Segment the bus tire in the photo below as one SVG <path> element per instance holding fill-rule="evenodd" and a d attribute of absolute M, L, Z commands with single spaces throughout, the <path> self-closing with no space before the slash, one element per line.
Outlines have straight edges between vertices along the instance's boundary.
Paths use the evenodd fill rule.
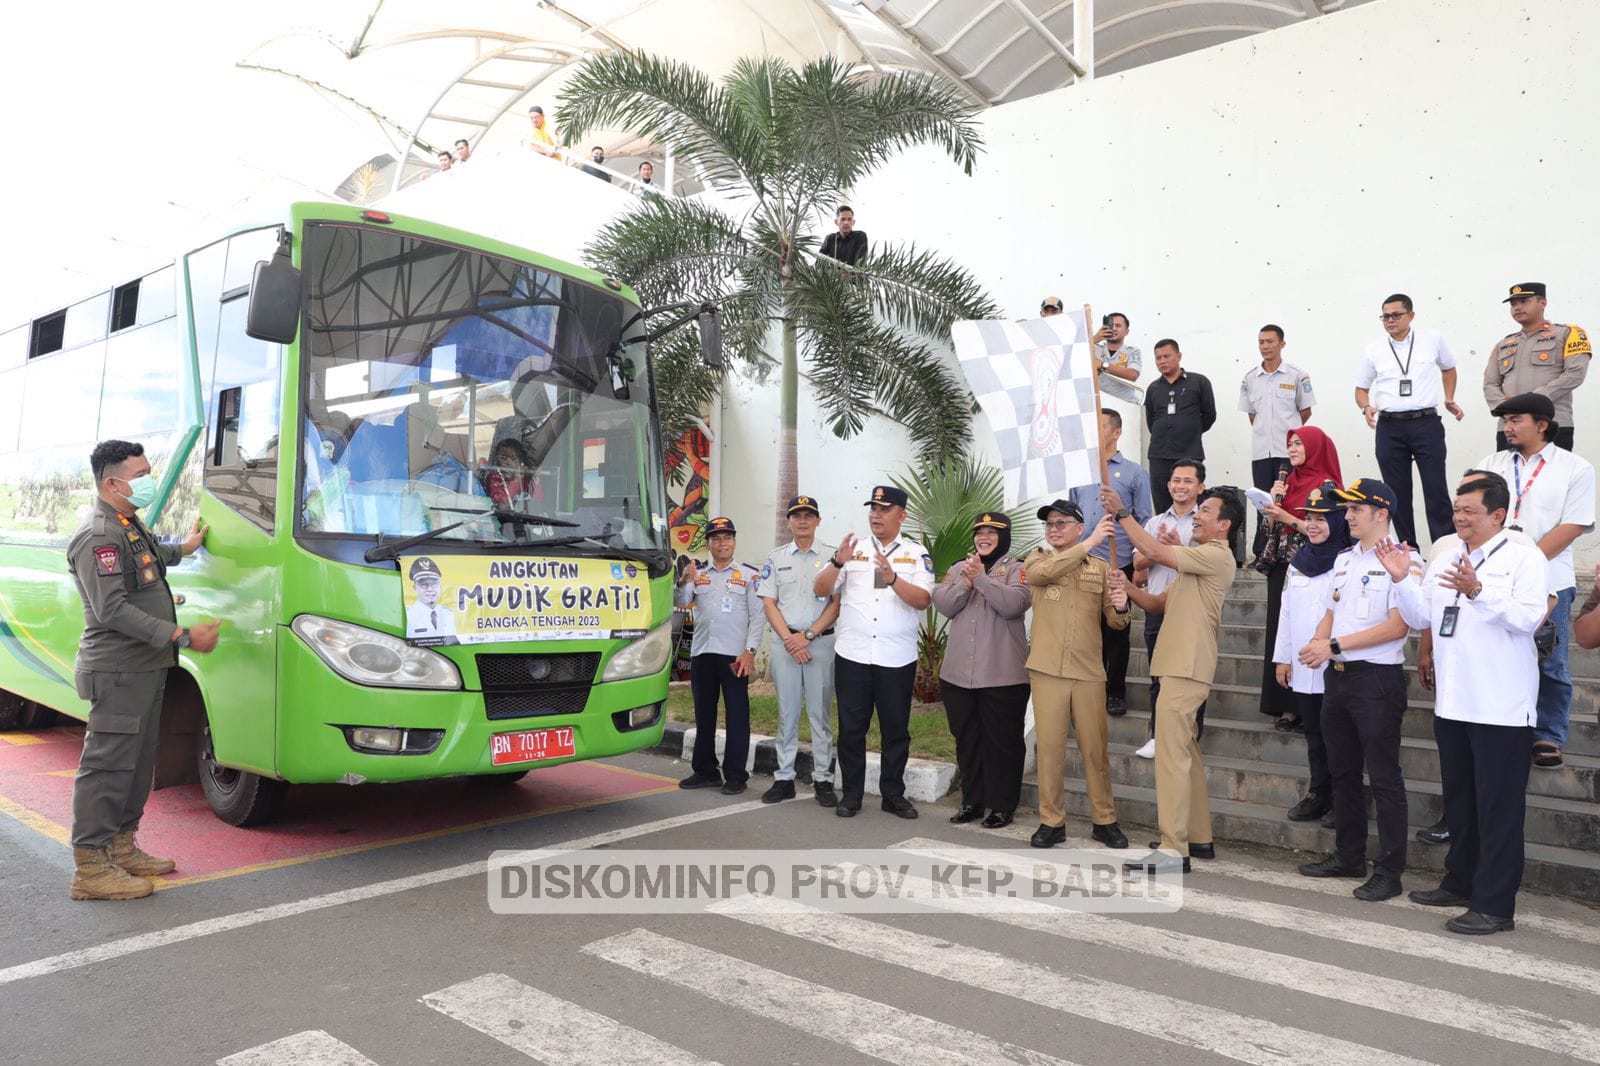
<path fill-rule="evenodd" d="M 531 771 L 525 770 L 515 772 L 477 775 L 473 778 L 476 782 L 488 786 L 508 786 L 521 781 Z"/>
<path fill-rule="evenodd" d="M 37 730 L 50 727 L 56 720 L 55 712 L 37 703 L 8 692 L 0 691 L 0 731 L 18 731 Z"/>
<path fill-rule="evenodd" d="M 204 796 L 211 810 L 221 821 L 239 827 L 262 826 L 274 820 L 280 811 L 287 792 L 287 785 L 283 782 L 248 772 L 222 766 L 215 760 L 208 721 L 203 725 L 197 748 L 197 771 Z"/>

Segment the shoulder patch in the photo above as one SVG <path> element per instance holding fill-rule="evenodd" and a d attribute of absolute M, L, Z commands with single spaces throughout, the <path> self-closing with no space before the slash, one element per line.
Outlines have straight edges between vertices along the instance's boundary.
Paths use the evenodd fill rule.
<path fill-rule="evenodd" d="M 99 571 L 103 576 L 115 576 L 121 573 L 121 562 L 120 553 L 117 547 L 109 545 L 95 547 L 94 553 Z"/>
<path fill-rule="evenodd" d="M 930 555 L 924 553 L 922 556 L 922 563 L 926 572 L 930 574 L 934 573 L 934 565 Z"/>
<path fill-rule="evenodd" d="M 760 576 L 763 581 L 771 580 L 773 570 L 772 565 L 769 559 L 762 567 Z"/>
<path fill-rule="evenodd" d="M 1563 353 L 1564 359 L 1580 355 L 1592 355 L 1592 345 L 1585 331 L 1576 325 L 1571 325 L 1569 329 Z"/>

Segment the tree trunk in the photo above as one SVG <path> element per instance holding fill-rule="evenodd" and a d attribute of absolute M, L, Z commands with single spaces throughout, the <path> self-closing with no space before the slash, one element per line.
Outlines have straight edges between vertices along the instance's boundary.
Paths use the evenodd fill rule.
<path fill-rule="evenodd" d="M 793 317 L 785 317 L 782 326 L 783 356 L 782 360 L 780 433 L 778 443 L 777 498 L 775 502 L 775 544 L 782 544 L 791 539 L 787 524 L 786 505 L 788 500 L 798 494 L 797 419 L 798 401 L 798 344 Z"/>

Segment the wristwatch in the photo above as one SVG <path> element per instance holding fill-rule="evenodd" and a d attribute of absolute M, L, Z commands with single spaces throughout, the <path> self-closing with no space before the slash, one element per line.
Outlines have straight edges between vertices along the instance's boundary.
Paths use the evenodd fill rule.
<path fill-rule="evenodd" d="M 1342 655 L 1342 650 L 1338 638 L 1329 638 L 1329 646 L 1330 650 L 1333 655 Z"/>
<path fill-rule="evenodd" d="M 893 573 L 886 586 L 891 588 L 898 582 L 898 573 Z"/>
<path fill-rule="evenodd" d="M 1483 589 L 1483 585 L 1481 583 L 1471 591 L 1465 594 L 1469 601 L 1475 601 L 1476 599 Z"/>
<path fill-rule="evenodd" d="M 837 559 L 837 557 L 830 557 L 830 561 L 831 565 L 837 568 L 842 568 L 845 564 Z"/>
<path fill-rule="evenodd" d="M 804 638 L 808 641 L 812 641 L 816 639 L 816 635 L 812 629 L 808 628 L 803 631 Z"/>
<path fill-rule="evenodd" d="M 1115 512 L 1114 516 L 1115 520 L 1120 521 L 1127 519 L 1131 516 L 1130 510 L 1126 507 L 1121 507 Z"/>
<path fill-rule="evenodd" d="M 190 648 L 192 643 L 190 628 L 185 627 L 181 631 L 176 641 L 176 647 L 185 649 Z"/>

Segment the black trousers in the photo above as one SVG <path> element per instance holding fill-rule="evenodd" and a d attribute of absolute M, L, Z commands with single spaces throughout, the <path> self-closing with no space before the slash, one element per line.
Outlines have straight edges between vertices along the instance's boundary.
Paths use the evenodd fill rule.
<path fill-rule="evenodd" d="M 1148 456 L 1148 470 L 1154 513 L 1159 514 L 1172 507 L 1172 501 L 1167 487 L 1176 459 Z"/>
<path fill-rule="evenodd" d="M 1276 684 L 1276 666 L 1272 657 L 1277 635 L 1281 610 L 1282 594 L 1286 580 L 1288 564 L 1284 562 L 1266 573 L 1267 595 L 1267 611 L 1265 621 L 1265 650 L 1263 655 L 1260 712 L 1275 717 L 1296 713 L 1296 703 L 1293 691 Z"/>
<path fill-rule="evenodd" d="M 1325 797 L 1330 796 L 1332 790 L 1325 739 L 1323 734 L 1322 713 L 1324 698 L 1323 693 L 1294 693 L 1299 715 L 1304 725 L 1310 774 L 1309 792 Z"/>
<path fill-rule="evenodd" d="M 1252 482 L 1255 488 L 1268 492 L 1275 482 L 1280 471 L 1290 466 L 1288 458 L 1269 457 L 1264 459 L 1254 459 L 1251 464 Z M 1267 521 L 1257 509 L 1255 516 L 1255 530 L 1251 553 L 1259 557 L 1265 545 Z"/>
<path fill-rule="evenodd" d="M 1380 847 L 1375 869 L 1399 878 L 1406 865 L 1408 838 L 1408 802 L 1399 754 L 1407 685 L 1404 666 L 1352 662 L 1339 671 L 1331 663 L 1325 673 L 1326 690 L 1322 707 L 1321 726 L 1326 748 L 1335 815 L 1336 855 L 1346 865 L 1366 864 L 1368 817 L 1362 785 L 1363 764 L 1370 784 L 1376 815 Z"/>
<path fill-rule="evenodd" d="M 1379 415 L 1376 434 L 1376 456 L 1383 479 L 1396 493 L 1396 506 L 1391 515 L 1395 537 L 1415 547 L 1420 547 L 1414 516 L 1412 463 L 1416 465 L 1423 487 L 1425 516 L 1431 539 L 1436 540 L 1453 532 L 1453 487 L 1446 479 L 1446 448 L 1443 422 L 1436 412 L 1424 417 L 1405 420 Z"/>
<path fill-rule="evenodd" d="M 726 721 L 726 738 L 720 774 L 728 782 L 742 782 L 748 779 L 747 765 L 750 736 L 748 677 L 736 677 L 731 669 L 735 656 L 703 653 L 690 658 L 690 680 L 695 708 L 696 731 L 691 766 L 697 774 L 716 775 L 719 771 L 715 748 L 719 694 L 725 707 Z"/>
<path fill-rule="evenodd" d="M 1574 427 L 1569 425 L 1558 428 L 1553 441 L 1558 447 L 1571 452 L 1574 445 Z M 1503 432 L 1497 432 L 1495 451 L 1501 451 L 1508 449 L 1508 443 Z"/>
<path fill-rule="evenodd" d="M 1026 749 L 1024 725 L 1031 686 L 1027 683 L 972 689 L 941 682 L 941 694 L 952 734 L 955 738 L 963 804 L 1009 813 L 1014 812 L 1019 800 Z"/>
<path fill-rule="evenodd" d="M 1164 615 L 1146 613 L 1144 624 L 1144 638 L 1147 651 L 1147 661 L 1152 660 L 1157 638 L 1161 629 Z M 1160 679 L 1151 675 L 1151 713 L 1149 721 L 1149 738 L 1153 740 L 1155 736 L 1155 719 L 1157 702 L 1160 689 Z M 1206 703 L 1202 702 L 1196 713 L 1196 740 L 1203 738 Z"/>
<path fill-rule="evenodd" d="M 1524 869 L 1524 830 L 1525 796 L 1531 762 L 1527 755 L 1533 740 L 1533 728 L 1469 723 L 1435 717 L 1434 730 L 1439 753 L 1445 819 L 1452 836 L 1441 887 L 1471 899 L 1470 909 L 1496 917 L 1511 918 Z"/>
<path fill-rule="evenodd" d="M 1126 699 L 1126 679 L 1131 647 L 1130 632 L 1131 627 L 1115 628 L 1107 625 L 1103 615 L 1100 619 L 1102 644 L 1102 660 L 1106 675 L 1106 692 L 1108 698 Z M 1131 584 L 1133 575 L 1133 566 L 1131 559 L 1120 569 Z"/>
<path fill-rule="evenodd" d="M 859 805 L 864 792 L 867 734 L 876 709 L 880 731 L 880 795 L 886 799 L 904 797 L 904 770 L 909 754 L 909 716 L 916 672 L 916 661 L 901 667 L 870 666 L 835 654 L 835 691 L 838 709 L 837 756 L 841 780 L 841 800 Z"/>

